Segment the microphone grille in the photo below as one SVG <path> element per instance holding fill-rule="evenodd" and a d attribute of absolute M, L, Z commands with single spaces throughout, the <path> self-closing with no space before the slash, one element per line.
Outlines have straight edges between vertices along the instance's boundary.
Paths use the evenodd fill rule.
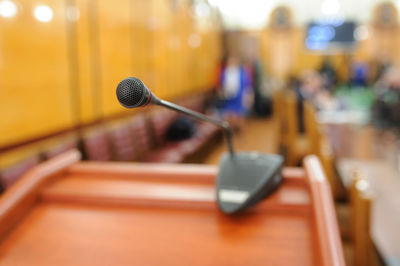
<path fill-rule="evenodd" d="M 116 91 L 117 97 L 120 103 L 124 106 L 130 108 L 140 106 L 144 104 L 146 99 L 146 93 L 147 88 L 144 84 L 140 79 L 134 77 L 130 77 L 125 79 L 119 83 Z"/>

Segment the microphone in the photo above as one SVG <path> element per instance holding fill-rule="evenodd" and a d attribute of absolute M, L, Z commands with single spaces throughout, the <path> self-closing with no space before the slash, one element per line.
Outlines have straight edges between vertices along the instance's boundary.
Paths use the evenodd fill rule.
<path fill-rule="evenodd" d="M 281 172 L 283 164 L 283 157 L 279 155 L 258 153 L 259 152 L 243 152 L 235 153 L 232 144 L 232 131 L 228 122 L 218 120 L 164 100 L 160 99 L 153 94 L 140 79 L 133 77 L 125 79 L 118 84 L 116 91 L 117 98 L 121 105 L 127 108 L 133 108 L 145 106 L 151 104 L 162 106 L 187 115 L 193 118 L 212 123 L 224 130 L 227 140 L 229 151 L 229 155 L 225 154 L 221 157 L 216 183 L 217 201 L 219 209 L 226 214 L 233 214 L 243 210 L 254 205 L 275 191 L 282 182 Z"/>
<path fill-rule="evenodd" d="M 233 133 L 231 128 L 228 122 L 224 121 L 217 120 L 186 108 L 164 100 L 162 100 L 155 96 L 141 80 L 132 76 L 121 81 L 118 85 L 116 91 L 117 98 L 121 105 L 127 108 L 133 108 L 145 106 L 149 104 L 153 104 L 165 107 L 184 114 L 196 119 L 202 120 L 213 124 L 223 129 L 227 140 L 229 151 L 231 156 L 234 156 L 234 151 L 233 147 L 232 138 Z"/>

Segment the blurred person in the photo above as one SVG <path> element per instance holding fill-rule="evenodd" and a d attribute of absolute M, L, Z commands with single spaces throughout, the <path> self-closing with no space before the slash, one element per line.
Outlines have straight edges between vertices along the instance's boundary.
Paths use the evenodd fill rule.
<path fill-rule="evenodd" d="M 301 82 L 299 78 L 295 75 L 294 74 L 290 74 L 288 80 L 287 85 L 289 89 L 291 89 L 295 90 L 300 87 Z"/>
<path fill-rule="evenodd" d="M 400 128 L 400 67 L 389 67 L 383 74 L 381 78 L 376 82 L 374 86 L 377 93 L 377 98 L 375 102 L 373 107 L 372 114 L 373 120 L 375 125 L 382 127 L 393 127 Z"/>
<path fill-rule="evenodd" d="M 328 91 L 324 85 L 323 77 L 317 72 L 313 70 L 306 70 L 303 74 L 301 80 L 301 84 L 299 90 L 299 92 L 304 100 L 308 100 L 319 110 L 328 110 L 336 108 L 336 102 L 329 91 Z"/>
<path fill-rule="evenodd" d="M 370 76 L 371 83 L 373 84 L 380 80 L 383 76 L 386 71 L 391 67 L 391 63 L 387 60 L 383 59 L 379 59 L 377 60 L 373 60 L 370 65 L 371 65 L 370 68 L 371 71 Z"/>
<path fill-rule="evenodd" d="M 219 108 L 221 108 L 222 104 L 221 94 L 220 89 L 222 74 L 224 70 L 226 67 L 227 60 L 227 56 L 228 55 L 224 54 L 221 59 L 219 63 L 216 66 L 213 73 L 213 83 L 211 92 L 211 96 L 207 100 L 206 105 L 206 109 L 212 113 L 217 113 Z"/>
<path fill-rule="evenodd" d="M 398 90 L 400 89 L 400 68 L 398 67 L 387 67 L 383 74 L 382 74 L 380 79 L 375 83 L 374 87 L 383 90 L 391 89 Z"/>
<path fill-rule="evenodd" d="M 328 57 L 324 57 L 323 61 L 319 69 L 319 72 L 323 80 L 323 84 L 325 88 L 331 91 L 334 87 L 336 83 L 336 71 L 334 67 L 333 66 L 332 60 Z"/>
<path fill-rule="evenodd" d="M 227 120 L 236 131 L 240 131 L 244 123 L 244 118 L 248 113 L 253 103 L 252 80 L 251 69 L 241 65 L 239 59 L 233 55 L 227 58 L 225 67 L 221 71 L 219 95 L 221 100 L 220 112 L 223 118 Z"/>
<path fill-rule="evenodd" d="M 308 99 L 312 100 L 317 92 L 322 89 L 323 85 L 323 81 L 321 75 L 317 72 L 313 70 L 305 70 L 301 75 L 299 92 L 304 99 Z"/>
<path fill-rule="evenodd" d="M 301 75 L 300 82 L 295 89 L 295 91 L 297 98 L 297 104 L 298 124 L 299 132 L 304 134 L 304 111 L 303 102 L 308 101 L 312 103 L 316 108 L 318 110 L 328 110 L 335 109 L 337 105 L 335 99 L 332 97 L 330 92 L 324 88 L 323 84 L 323 78 L 317 71 L 313 70 L 305 70 Z"/>
<path fill-rule="evenodd" d="M 195 135 L 196 129 L 196 124 L 193 119 L 190 118 L 185 116 L 180 116 L 171 123 L 167 129 L 166 135 L 166 139 L 169 141 L 180 141 L 184 140 L 189 139 Z"/>
<path fill-rule="evenodd" d="M 369 69 L 370 71 L 368 64 L 365 63 L 360 61 L 354 61 L 351 65 L 351 86 L 356 87 L 365 87 L 368 85 L 369 75 Z"/>
<path fill-rule="evenodd" d="M 258 59 L 253 61 L 253 83 L 254 99 L 253 108 L 255 115 L 262 117 L 268 116 L 271 115 L 272 111 L 272 105 L 271 100 L 264 92 L 264 88 L 263 71 L 261 61 Z"/>
<path fill-rule="evenodd" d="M 314 98 L 316 93 L 322 86 L 322 80 L 320 76 L 316 71 L 312 70 L 306 70 L 302 72 L 299 82 L 293 82 L 294 87 L 293 88 L 295 91 L 297 99 L 297 107 L 298 123 L 299 133 L 305 133 L 304 118 L 304 108 L 303 104 L 305 100 L 309 100 L 310 102 L 314 102 Z"/>

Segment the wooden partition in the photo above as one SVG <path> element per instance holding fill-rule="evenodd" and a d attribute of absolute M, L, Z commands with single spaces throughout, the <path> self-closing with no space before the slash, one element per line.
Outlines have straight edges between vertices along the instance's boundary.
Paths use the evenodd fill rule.
<path fill-rule="evenodd" d="M 284 168 L 283 173 L 283 183 L 277 191 L 256 206 L 238 215 L 228 216 L 218 211 L 215 200 L 215 180 L 218 170 L 215 166 L 189 165 L 98 163 L 79 162 L 79 153 L 71 151 L 38 166 L 20 180 L 0 198 L 0 265 L 24 265 L 28 264 L 47 265 L 107 265 L 111 264 L 126 265 L 136 264 L 145 265 L 206 265 L 303 265 L 336 266 L 344 265 L 343 254 L 328 184 L 317 158 L 312 156 L 305 159 L 303 168 Z"/>
<path fill-rule="evenodd" d="M 115 93 L 115 89 L 118 83 L 123 79 L 130 76 L 135 76 L 135 69 L 138 65 L 134 64 L 136 54 L 133 48 L 134 38 L 131 26 L 133 23 L 133 17 L 135 13 L 133 12 L 132 1 L 128 0 L 119 0 L 117 5 L 114 1 L 106 1 L 97 3 L 98 21 L 98 38 L 100 49 L 99 59 L 101 68 L 101 81 L 102 103 L 104 115 L 115 114 L 123 111 L 123 107 L 116 100 Z"/>
<path fill-rule="evenodd" d="M 14 17 L 6 18 L 0 17 L 0 51 L 1 55 L 0 72 L 0 147 L 10 143 L 44 134 L 58 129 L 72 126 L 74 121 L 71 111 L 71 98 L 68 71 L 67 40 L 66 23 L 64 15 L 66 11 L 63 0 L 47 1 L 42 1 L 41 4 L 51 4 L 53 15 L 51 22 L 39 22 L 33 15 L 34 9 L 40 4 L 29 0 L 22 0 L 17 3 L 17 12 Z"/>

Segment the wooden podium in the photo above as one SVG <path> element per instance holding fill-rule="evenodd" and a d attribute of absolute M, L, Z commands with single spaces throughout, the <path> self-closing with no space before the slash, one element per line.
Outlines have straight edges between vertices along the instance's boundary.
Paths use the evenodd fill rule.
<path fill-rule="evenodd" d="M 303 168 L 287 168 L 283 170 L 284 182 L 278 191 L 248 211 L 234 216 L 227 216 L 217 210 L 214 185 L 217 167 L 200 165 L 176 165 L 80 162 L 80 152 L 70 151 L 40 165 L 33 169 L 0 197 L 0 265 L 166 265 L 345 265 L 330 191 L 317 158 L 312 156 L 305 159 Z"/>

